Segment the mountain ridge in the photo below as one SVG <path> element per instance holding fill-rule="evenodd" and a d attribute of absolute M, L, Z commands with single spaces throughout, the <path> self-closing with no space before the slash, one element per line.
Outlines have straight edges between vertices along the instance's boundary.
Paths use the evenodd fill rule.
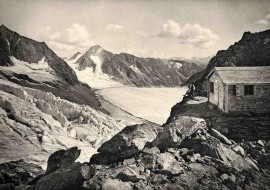
<path fill-rule="evenodd" d="M 78 70 L 81 71 L 85 70 L 87 67 L 92 68 L 94 72 L 98 70 L 98 72 L 108 75 L 111 79 L 126 85 L 137 86 L 139 87 L 162 86 L 170 87 L 179 86 L 190 76 L 203 68 L 193 63 L 189 63 L 185 61 L 170 59 L 148 58 L 144 58 L 138 57 L 132 54 L 124 53 L 115 54 L 104 49 L 100 45 L 96 45 L 89 48 L 75 63 Z"/>

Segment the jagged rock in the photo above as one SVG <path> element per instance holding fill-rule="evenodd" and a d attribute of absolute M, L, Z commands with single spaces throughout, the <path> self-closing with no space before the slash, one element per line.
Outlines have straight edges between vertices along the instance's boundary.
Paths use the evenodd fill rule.
<path fill-rule="evenodd" d="M 102 190 L 131 190 L 133 189 L 128 182 L 122 182 L 117 179 L 107 179 L 103 182 L 102 186 Z"/>
<path fill-rule="evenodd" d="M 139 175 L 139 174 L 135 172 L 135 171 L 128 167 L 124 167 L 116 176 L 116 178 L 124 182 L 129 182 L 129 181 L 134 183 L 139 181 L 140 179 L 144 179 L 140 176 Z"/>
<path fill-rule="evenodd" d="M 225 143 L 229 145 L 232 145 L 232 142 L 226 137 L 216 130 L 212 128 L 209 130 L 209 132 L 210 134 L 221 141 L 223 143 Z"/>
<path fill-rule="evenodd" d="M 99 154 L 93 155 L 90 162 L 96 164 L 108 164 L 119 161 L 123 161 L 124 159 L 129 158 L 137 153 L 144 148 L 145 144 L 154 140 L 157 134 L 158 126 L 153 124 L 152 125 L 148 124 L 139 124 L 141 125 L 137 125 L 129 126 L 125 128 L 112 138 L 108 141 L 103 144 L 98 150 Z"/>
<path fill-rule="evenodd" d="M 264 145 L 263 141 L 262 140 L 258 140 L 257 144 L 258 142 L 258 146 L 259 145 L 263 147 Z"/>
<path fill-rule="evenodd" d="M 168 173 L 174 174 L 173 175 L 182 173 L 183 171 L 183 169 L 175 158 L 171 153 L 169 153 L 165 152 L 167 153 L 162 153 L 157 156 L 157 160 L 156 161 L 158 170 L 155 170 L 158 172 L 165 173 L 169 172 Z"/>
<path fill-rule="evenodd" d="M 94 169 L 90 166 L 89 166 L 85 164 L 75 163 L 70 166 L 61 168 L 41 178 L 32 188 L 32 189 L 39 190 L 49 190 L 47 189 L 54 190 L 61 190 L 78 189 L 83 189 L 82 186 L 84 182 L 85 181 L 94 175 Z"/>
<path fill-rule="evenodd" d="M 242 156 L 236 153 L 232 148 L 233 147 L 227 147 L 224 145 L 217 139 L 211 136 L 209 136 L 207 140 L 208 141 L 203 141 L 190 139 L 186 139 L 186 140 L 182 142 L 181 146 L 189 149 L 193 149 L 195 153 L 200 153 L 202 157 L 203 156 L 209 156 L 213 158 L 221 160 L 230 165 L 234 166 L 240 170 L 245 169 L 249 169 L 254 168 L 255 163 L 252 164 L 248 161 Z"/>
<path fill-rule="evenodd" d="M 183 117 L 177 117 L 171 122 L 170 123 L 163 126 L 163 131 L 159 132 L 156 139 L 152 142 L 153 145 L 158 147 L 161 151 L 164 151 L 168 149 L 168 148 L 172 148 L 179 147 L 182 141 L 186 138 L 190 136 L 194 133 L 199 129 L 202 129 L 206 127 L 206 123 L 203 119 L 193 118 L 185 116 L 181 116 Z"/>
<path fill-rule="evenodd" d="M 0 184 L 10 184 L 5 186 L 16 186 L 28 183 L 30 181 L 35 177 L 43 173 L 45 173 L 44 172 L 41 167 L 34 164 L 28 163 L 27 163 L 23 160 L 19 160 L 17 161 L 13 161 L 5 163 L 0 164 Z"/>
<path fill-rule="evenodd" d="M 163 175 L 159 174 L 155 174 L 157 175 L 153 175 L 150 180 L 151 183 L 154 184 L 161 184 L 168 183 L 169 182 L 167 178 Z"/>
<path fill-rule="evenodd" d="M 145 154 L 141 155 L 140 162 L 141 165 L 145 168 L 156 173 L 164 174 L 173 175 L 179 174 L 183 172 L 183 168 L 180 165 L 180 164 L 171 153 L 167 152 L 159 154 Z"/>
<path fill-rule="evenodd" d="M 80 151 L 77 147 L 73 147 L 66 150 L 60 150 L 55 152 L 49 157 L 47 166 L 48 165 L 47 169 L 45 173 L 37 177 L 27 185 L 32 185 L 29 190 L 40 190 L 47 189 L 54 190 L 83 189 L 82 184 L 87 180 L 91 178 L 95 174 L 95 169 L 87 164 L 81 164 L 74 161 L 80 156 Z"/>
<path fill-rule="evenodd" d="M 80 150 L 77 148 L 79 147 L 72 147 L 66 150 L 61 150 L 57 151 L 50 155 L 47 166 L 46 174 L 52 173 L 53 172 L 60 168 L 64 167 L 68 167 L 68 166 L 72 165 L 79 156 L 80 154 Z"/>
<path fill-rule="evenodd" d="M 233 150 L 238 153 L 242 156 L 245 157 L 246 155 L 244 149 L 240 146 L 238 145 L 234 147 L 233 146 Z"/>

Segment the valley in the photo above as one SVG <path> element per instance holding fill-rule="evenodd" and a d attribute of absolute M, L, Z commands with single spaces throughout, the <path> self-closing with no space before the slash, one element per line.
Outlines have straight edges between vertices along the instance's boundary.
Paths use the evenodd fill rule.
<path fill-rule="evenodd" d="M 149 88 L 127 87 L 116 87 L 114 88 L 108 88 L 97 90 L 97 93 L 116 106 L 137 117 L 139 117 L 154 123 L 161 124 L 165 123 L 170 114 L 171 107 L 180 101 L 181 101 L 188 87 L 170 88 Z"/>
<path fill-rule="evenodd" d="M 243 23 L 235 22 L 245 17 L 250 18 L 249 23 L 270 26 L 270 16 L 269 11 L 258 24 L 257 16 L 246 15 L 243 8 L 237 19 L 227 20 L 223 13 L 234 15 L 223 7 L 228 7 L 221 0 L 218 4 L 222 11 L 207 5 L 208 10 L 201 12 L 202 4 L 195 1 L 189 9 L 175 1 L 171 2 L 163 1 L 131 1 L 116 3 L 118 1 L 84 1 L 66 1 L 45 1 L 25 4 L 31 9 L 18 10 L 25 5 L 16 0 L 16 6 L 5 6 L 7 10 L 16 8 L 20 15 L 0 11 L 0 33 L 0 189 L 25 190 L 188 190 L 220 189 L 225 190 L 270 190 L 270 98 L 270 29 L 245 25 L 242 29 Z M 220 16 L 226 22 L 215 25 Z M 46 23 L 40 17 L 46 12 Z M 258 4 L 251 9 L 264 8 Z M 238 27 L 225 25 L 234 22 Z M 1 14 L 10 16 L 2 20 Z M 11 22 L 16 15 L 15 26 Z M 230 10 L 237 6 L 231 3 Z M 25 10 L 30 16 L 25 18 Z M 259 9 L 253 12 L 264 13 Z M 4 6 L 0 0 L 0 9 Z M 104 3 L 110 8 L 104 9 Z M 222 31 L 226 27 L 230 32 Z M 84 7 L 87 12 L 84 16 Z"/>

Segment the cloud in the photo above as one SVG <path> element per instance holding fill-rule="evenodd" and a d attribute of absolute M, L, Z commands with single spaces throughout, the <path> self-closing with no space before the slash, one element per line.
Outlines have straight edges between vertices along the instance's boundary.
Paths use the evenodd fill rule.
<path fill-rule="evenodd" d="M 107 30 L 115 31 L 119 31 L 123 29 L 123 26 L 122 25 L 114 24 L 108 24 L 106 27 Z"/>
<path fill-rule="evenodd" d="M 264 19 L 261 19 L 255 22 L 257 24 L 268 25 L 268 21 Z"/>
<path fill-rule="evenodd" d="M 211 29 L 205 28 L 201 26 L 198 24 L 191 24 L 187 23 L 183 26 L 182 27 L 176 22 L 172 20 L 168 20 L 167 22 L 162 25 L 161 30 L 158 36 L 162 38 L 173 38 L 178 39 L 180 43 L 189 44 L 202 48 L 207 48 L 212 46 L 217 42 L 218 38 L 218 37 Z"/>
<path fill-rule="evenodd" d="M 264 25 L 268 25 L 270 21 L 270 14 L 266 14 L 268 15 L 265 15 L 263 19 L 260 19 L 254 22 L 256 24 Z"/>
<path fill-rule="evenodd" d="M 89 37 L 89 34 L 87 30 L 86 26 L 75 23 L 70 27 L 65 30 L 61 31 L 57 31 L 53 33 L 49 36 L 49 40 L 55 42 L 57 42 L 63 44 L 67 44 L 81 46 L 90 46 L 86 43 L 91 43 L 91 41 Z"/>
<path fill-rule="evenodd" d="M 166 24 L 165 22 L 162 26 L 160 34 L 157 36 L 165 38 L 172 37 L 178 37 L 181 33 L 181 29 L 180 25 L 176 22 L 172 20 L 168 20 Z"/>

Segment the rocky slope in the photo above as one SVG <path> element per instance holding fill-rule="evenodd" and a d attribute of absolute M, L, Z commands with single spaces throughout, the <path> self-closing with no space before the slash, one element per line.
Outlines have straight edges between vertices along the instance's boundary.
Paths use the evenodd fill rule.
<path fill-rule="evenodd" d="M 87 68 L 92 68 L 93 72 L 96 77 L 100 77 L 105 74 L 111 79 L 120 83 L 130 85 L 143 87 L 156 86 L 179 86 L 189 77 L 193 74 L 201 70 L 202 68 L 193 63 L 190 63 L 173 59 L 167 60 L 151 58 L 140 58 L 130 54 L 122 53 L 118 54 L 114 54 L 110 52 L 105 50 L 99 46 L 93 46 L 82 55 L 80 57 L 75 63 L 78 70 L 81 71 L 85 70 Z"/>
<path fill-rule="evenodd" d="M 90 163 L 83 164 L 75 162 L 81 152 L 77 147 L 73 147 L 66 150 L 59 150 L 55 152 L 49 157 L 46 172 L 38 170 L 41 174 L 37 176 L 38 172 L 30 177 L 23 177 L 19 171 L 20 167 L 25 165 L 21 160 L 19 164 L 13 166 L 13 176 L 23 179 L 20 183 L 13 178 L 4 178 L 0 183 L 2 187 L 8 187 L 12 189 L 34 189 L 39 190 L 43 189 L 60 190 L 68 189 L 117 190 L 139 189 L 143 190 L 148 189 L 218 189 L 268 189 L 270 180 L 269 175 L 265 173 L 266 169 L 261 167 L 253 158 L 249 156 L 243 147 L 214 130 L 207 127 L 206 122 L 202 119 L 187 117 L 176 117 L 169 123 L 161 127 L 137 125 L 131 126 L 123 130 L 117 134 L 110 140 L 101 146 L 97 155 L 91 158 Z M 252 145 L 259 148 L 263 142 Z M 34 166 L 29 166 L 29 173 L 33 171 Z M 269 154 L 269 148 L 265 147 L 265 154 Z M 0 168 L 1 173 L 6 173 L 5 168 Z M 106 157 L 98 155 L 110 152 Z M 246 151 L 251 151 L 248 147 Z"/>
<path fill-rule="evenodd" d="M 89 86 L 78 81 L 76 74 L 72 68 L 52 51 L 44 42 L 39 42 L 20 35 L 1 24 L 0 29 L 0 78 L 25 86 L 53 93 L 55 95 L 73 102 L 88 105 L 105 112 L 101 107 L 100 103 L 97 99 L 95 94 Z"/>
<path fill-rule="evenodd" d="M 195 76 L 195 75 L 191 77 L 190 81 L 197 81 L 199 87 L 205 79 L 206 75 L 215 67 L 232 66 L 270 66 L 270 30 L 265 31 L 256 33 L 245 32 L 241 40 L 232 45 L 226 50 L 222 50 L 217 53 L 209 62 L 208 66 L 203 72 L 203 74 L 199 76 Z"/>

